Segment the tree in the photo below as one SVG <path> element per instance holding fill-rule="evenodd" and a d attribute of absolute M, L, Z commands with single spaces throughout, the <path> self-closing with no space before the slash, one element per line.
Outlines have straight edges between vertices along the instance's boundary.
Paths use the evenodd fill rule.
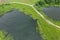
<path fill-rule="evenodd" d="M 55 0 L 55 4 L 57 4 L 57 6 L 60 2 L 60 0 Z"/>
<path fill-rule="evenodd" d="M 45 4 L 49 4 L 50 5 L 52 1 L 53 0 L 43 0 L 47 3 Z"/>

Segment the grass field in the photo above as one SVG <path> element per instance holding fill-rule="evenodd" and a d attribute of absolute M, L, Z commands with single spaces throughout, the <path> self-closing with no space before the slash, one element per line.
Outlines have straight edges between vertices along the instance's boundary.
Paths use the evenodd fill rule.
<path fill-rule="evenodd" d="M 34 4 L 38 1 L 40 0 L 2 0 L 1 4 L 2 3 L 6 3 L 13 2 L 18 2 L 30 4 Z"/>
<path fill-rule="evenodd" d="M 34 4 L 38 1 L 40 0 L 9 0 L 12 2 L 20 2 L 30 4 Z"/>
<path fill-rule="evenodd" d="M 31 15 L 33 18 L 34 19 L 39 19 L 37 21 L 38 25 L 37 30 L 39 30 L 41 35 L 43 39 L 44 40 L 60 40 L 60 29 L 58 29 L 55 27 L 51 25 L 46 22 L 44 21 L 46 20 L 44 20 L 34 11 L 32 7 L 20 4 L 10 4 L 6 5 L 1 5 L 0 9 L 0 13 L 2 13 L 0 15 L 8 11 L 15 8 L 18 9 L 23 12 L 27 15 Z M 2 6 L 3 6 L 3 7 L 2 8 Z M 0 33 L 0 35 L 1 35 L 1 34 Z"/>
<path fill-rule="evenodd" d="M 13 40 L 13 38 L 10 34 L 7 36 L 6 36 L 8 32 L 4 31 L 5 30 L 0 30 L 0 40 Z"/>

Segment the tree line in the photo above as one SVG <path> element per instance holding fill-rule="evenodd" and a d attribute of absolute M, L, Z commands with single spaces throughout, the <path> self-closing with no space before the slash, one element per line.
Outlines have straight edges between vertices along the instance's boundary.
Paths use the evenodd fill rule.
<path fill-rule="evenodd" d="M 60 0 L 43 0 L 48 4 L 58 4 L 56 5 L 60 4 Z"/>
<path fill-rule="evenodd" d="M 56 5 L 60 5 L 60 0 L 41 0 L 37 2 L 36 5 L 36 6 L 40 6 L 38 5 L 43 6 L 47 6 Z"/>

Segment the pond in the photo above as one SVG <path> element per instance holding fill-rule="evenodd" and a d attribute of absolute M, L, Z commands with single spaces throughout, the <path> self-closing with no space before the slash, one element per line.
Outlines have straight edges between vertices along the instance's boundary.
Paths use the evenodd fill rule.
<path fill-rule="evenodd" d="M 25 15 L 24 13 L 17 10 L 12 10 L 14 11 L 6 12 L 6 14 L 4 14 L 4 15 L 0 17 L 0 29 L 5 30 L 9 33 L 7 34 L 11 33 L 14 38 L 14 40 L 41 40 L 42 39 L 39 33 L 36 32 L 37 22 L 37 20 L 35 20 L 31 17 L 29 15 Z"/>
<path fill-rule="evenodd" d="M 49 17 L 55 20 L 60 21 L 60 7 L 50 7 L 46 8 L 46 7 L 41 10 Z"/>

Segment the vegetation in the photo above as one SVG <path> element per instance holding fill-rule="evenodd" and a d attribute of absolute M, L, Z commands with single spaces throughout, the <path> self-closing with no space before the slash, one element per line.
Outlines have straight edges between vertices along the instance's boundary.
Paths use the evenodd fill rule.
<path fill-rule="evenodd" d="M 41 0 L 36 3 L 38 6 L 41 5 L 45 5 L 44 6 L 44 7 L 55 6 L 59 7 L 60 5 L 60 0 Z M 39 5 L 38 5 L 38 4 L 39 4 Z M 43 7 L 43 6 L 42 6 L 42 7 Z"/>
<path fill-rule="evenodd" d="M 60 40 L 60 29 L 58 29 L 55 27 L 51 25 L 46 22 L 45 23 L 45 19 L 44 21 L 40 16 L 41 15 L 39 15 L 34 11 L 32 7 L 20 4 L 10 4 L 8 5 L 1 5 L 3 6 L 0 10 L 2 10 L 4 11 L 0 11 L 1 13 L 1 14 L 5 12 L 7 12 L 7 10 L 10 11 L 8 10 L 15 9 L 19 9 L 19 11 L 21 11 L 25 13 L 27 15 L 31 15 L 33 19 L 39 19 L 37 21 L 38 25 L 37 29 L 38 28 L 37 30 L 39 30 L 41 35 L 43 39 L 44 40 Z"/>
<path fill-rule="evenodd" d="M 9 34 L 8 33 L 8 32 L 0 30 L 0 40 L 13 40 L 13 37 Z"/>
<path fill-rule="evenodd" d="M 34 4 L 38 1 L 40 0 L 1 0 L 0 4 L 3 3 L 15 2 L 18 2 L 30 4 Z"/>
<path fill-rule="evenodd" d="M 35 4 L 35 8 L 41 13 L 45 16 L 45 18 L 49 20 L 55 24 L 60 26 L 60 21 L 58 21 L 48 17 L 48 16 L 43 13 L 44 12 L 40 10 L 44 7 L 48 7 L 52 6 L 56 7 L 60 7 L 60 3 L 56 3 L 60 0 L 52 0 L 54 1 L 50 0 L 49 1 L 47 0 L 42 0 L 44 1 L 39 1 Z"/>

